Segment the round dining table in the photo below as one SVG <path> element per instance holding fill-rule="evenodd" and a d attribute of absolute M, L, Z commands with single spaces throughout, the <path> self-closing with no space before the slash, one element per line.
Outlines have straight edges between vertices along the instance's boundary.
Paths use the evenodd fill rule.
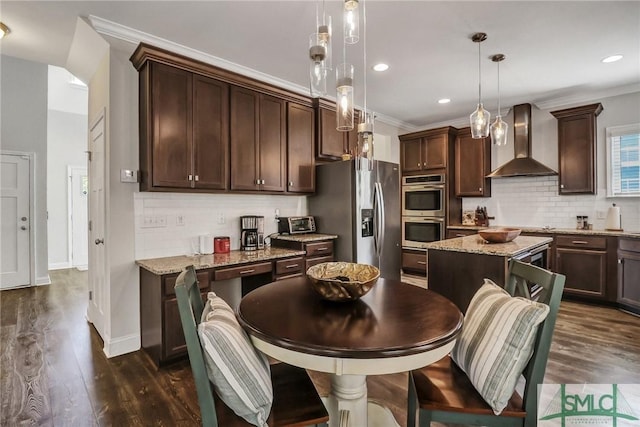
<path fill-rule="evenodd" d="M 394 280 L 380 278 L 368 294 L 355 301 L 335 302 L 325 300 L 314 291 L 308 278 L 303 276 L 277 281 L 257 288 L 243 297 L 237 311 L 239 321 L 248 333 L 255 347 L 264 353 L 282 362 L 308 369 L 331 374 L 331 392 L 326 400 L 330 427 L 385 425 L 397 425 L 389 411 L 383 416 L 391 416 L 392 424 L 381 420 L 381 408 L 367 401 L 366 376 L 388 374 L 414 370 L 438 361 L 452 350 L 463 323 L 463 315 L 453 303 L 439 294 L 424 288 Z"/>

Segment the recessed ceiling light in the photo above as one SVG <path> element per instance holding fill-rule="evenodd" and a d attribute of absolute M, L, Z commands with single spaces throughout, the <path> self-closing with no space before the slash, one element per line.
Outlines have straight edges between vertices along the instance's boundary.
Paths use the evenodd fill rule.
<path fill-rule="evenodd" d="M 615 62 L 622 59 L 624 55 L 618 54 L 615 55 L 612 55 L 604 58 L 601 62 L 606 63 L 610 63 Z"/>
<path fill-rule="evenodd" d="M 380 72 L 385 71 L 389 69 L 389 65 L 388 65 L 384 63 L 379 63 L 373 66 L 373 70 Z"/>
<path fill-rule="evenodd" d="M 443 99 L 439 99 L 438 102 L 440 104 L 446 104 L 451 102 L 452 101 L 448 98 L 441 98 Z"/>

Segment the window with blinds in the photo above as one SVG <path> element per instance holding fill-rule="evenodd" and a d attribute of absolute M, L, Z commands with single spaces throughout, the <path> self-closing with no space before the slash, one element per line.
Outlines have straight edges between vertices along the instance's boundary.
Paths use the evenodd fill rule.
<path fill-rule="evenodd" d="M 610 197 L 616 197 L 633 196 L 640 197 L 640 124 L 633 124 L 633 125 L 613 127 L 607 128 L 607 195 Z"/>

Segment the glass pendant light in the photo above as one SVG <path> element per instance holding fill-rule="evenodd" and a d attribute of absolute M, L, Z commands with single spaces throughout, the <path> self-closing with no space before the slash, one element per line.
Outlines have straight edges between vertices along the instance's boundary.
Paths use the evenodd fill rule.
<path fill-rule="evenodd" d="M 359 40 L 359 0 L 344 0 L 344 17 L 343 21 L 344 29 L 344 41 L 348 44 L 356 44 Z"/>
<path fill-rule="evenodd" d="M 499 65 L 506 57 L 502 54 L 497 54 L 492 56 L 492 61 L 497 63 L 498 71 L 497 75 L 498 79 L 498 109 L 496 118 L 494 122 L 490 127 L 490 131 L 492 143 L 497 146 L 502 146 L 506 145 L 507 141 L 508 124 L 502 120 L 501 114 L 500 95 L 500 78 Z"/>
<path fill-rule="evenodd" d="M 470 124 L 472 136 L 475 139 L 484 138 L 489 135 L 490 113 L 483 107 L 481 95 L 481 67 L 480 63 L 481 59 L 481 54 L 480 45 L 487 37 L 486 33 L 477 33 L 472 36 L 472 41 L 478 44 L 479 84 L 479 96 L 477 108 L 470 116 Z"/>
<path fill-rule="evenodd" d="M 362 8 L 363 12 L 363 80 L 364 108 L 362 114 L 361 121 L 358 125 L 357 130 L 356 165 L 358 170 L 373 170 L 374 148 L 374 117 L 372 113 L 367 110 L 367 67 L 366 20 L 366 5 L 365 0 L 362 0 L 363 4 Z"/>
<path fill-rule="evenodd" d="M 353 84 L 354 68 L 351 64 L 343 63 L 336 66 L 336 88 L 337 92 L 336 101 L 337 112 L 336 117 L 337 117 L 336 128 L 339 131 L 349 131 L 353 130 L 354 124 L 354 101 Z"/>
<path fill-rule="evenodd" d="M 332 70 L 331 58 L 332 60 L 332 51 L 331 47 L 332 43 L 332 35 L 331 16 L 324 16 L 324 11 L 323 13 L 322 21 L 318 25 L 318 29 L 319 41 L 321 45 L 325 48 L 325 57 L 323 61 L 322 66 L 327 70 Z"/>
<path fill-rule="evenodd" d="M 323 62 L 325 60 L 327 52 L 325 47 L 322 43 L 322 37 L 319 33 L 314 33 L 309 36 L 309 56 L 311 60 L 310 67 L 310 93 L 312 97 L 324 96 L 327 92 L 326 84 L 327 82 L 327 70 Z"/>

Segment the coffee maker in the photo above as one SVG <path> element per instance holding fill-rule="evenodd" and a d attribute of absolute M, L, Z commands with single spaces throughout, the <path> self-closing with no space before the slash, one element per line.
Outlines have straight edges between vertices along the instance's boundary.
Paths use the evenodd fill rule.
<path fill-rule="evenodd" d="M 241 240 L 240 244 L 241 250 L 250 251 L 264 248 L 264 217 L 251 215 L 251 216 L 240 216 L 241 234 Z"/>

